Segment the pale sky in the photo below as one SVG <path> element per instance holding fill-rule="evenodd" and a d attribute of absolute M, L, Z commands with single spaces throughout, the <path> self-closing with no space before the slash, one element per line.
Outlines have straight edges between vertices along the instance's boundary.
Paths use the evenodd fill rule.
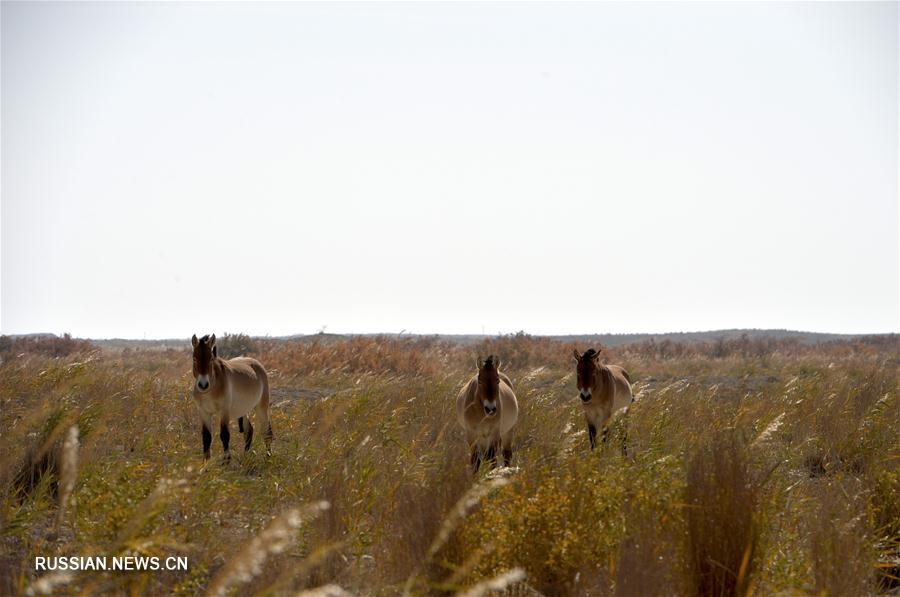
<path fill-rule="evenodd" d="M 898 261 L 898 3 L 443 4 L 2 3 L 2 260 L 1 333 L 68 332 L 85 337 L 178 337 L 226 331 L 265 335 L 328 332 L 498 333 L 522 330 L 537 334 L 680 331 L 746 327 L 853 333 L 900 332 L 900 265 Z"/>

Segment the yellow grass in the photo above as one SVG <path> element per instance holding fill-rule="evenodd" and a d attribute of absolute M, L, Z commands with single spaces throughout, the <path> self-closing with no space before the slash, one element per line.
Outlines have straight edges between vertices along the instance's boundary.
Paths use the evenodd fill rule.
<path fill-rule="evenodd" d="M 76 340 L 41 351 L 33 345 L 4 351 L 0 377 L 0 594 L 63 593 L 285 595 L 307 590 L 315 594 L 489 594 L 602 595 L 888 593 L 900 584 L 900 410 L 897 339 L 806 348 L 795 344 L 737 341 L 697 347 L 645 344 L 608 351 L 637 381 L 639 400 L 611 429 L 609 443 L 591 454 L 575 386 L 570 345 L 519 335 L 465 347 L 428 339 L 360 338 L 301 343 L 240 339 L 272 372 L 274 455 L 267 460 L 259 441 L 246 456 L 237 441 L 233 463 L 222 463 L 219 439 L 214 437 L 212 462 L 203 466 L 199 423 L 189 397 L 190 350 L 92 350 Z M 455 393 L 470 374 L 475 354 L 499 353 L 520 400 L 520 418 L 512 467 L 489 479 L 489 470 L 473 478 L 454 414 Z M 187 555 L 189 571 L 38 573 L 34 566 L 35 555 Z M 627 428 L 628 456 L 620 453 Z"/>

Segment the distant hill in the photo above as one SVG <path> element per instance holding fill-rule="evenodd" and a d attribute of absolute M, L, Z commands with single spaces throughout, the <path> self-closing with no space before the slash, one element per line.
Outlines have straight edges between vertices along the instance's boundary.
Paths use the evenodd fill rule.
<path fill-rule="evenodd" d="M 745 336 L 749 339 L 771 339 L 775 340 L 794 339 L 803 344 L 816 344 L 838 340 L 852 340 L 865 337 L 888 336 L 892 334 L 839 334 L 769 329 L 727 329 L 720 330 L 689 332 L 645 333 L 623 334 L 587 334 L 539 336 L 562 342 L 573 342 L 581 344 L 598 344 L 611 347 L 652 340 L 658 342 L 666 340 L 684 344 L 707 342 L 712 342 L 722 339 L 726 340 L 739 339 Z M 461 344 L 474 344 L 496 335 L 475 335 L 431 335 L 426 337 L 435 337 L 443 340 Z M 291 337 L 313 340 L 320 336 Z M 396 334 L 384 334 L 393 337 L 400 336 Z"/>
<path fill-rule="evenodd" d="M 762 339 L 780 340 L 789 339 L 795 339 L 803 344 L 817 344 L 837 340 L 852 340 L 869 335 L 855 334 L 841 334 L 821 333 L 786 330 L 760 329 L 728 329 L 699 332 L 678 332 L 654 334 L 605 334 L 558 336 L 550 336 L 556 340 L 591 343 L 598 343 L 608 346 L 614 346 L 652 340 L 659 342 L 665 340 L 680 343 L 695 343 L 716 341 L 720 339 L 731 340 L 746 337 L 751 340 Z"/>
<path fill-rule="evenodd" d="M 782 330 L 729 329 L 694 332 L 671 332 L 663 333 L 587 334 L 534 336 L 548 338 L 556 341 L 592 344 L 600 344 L 610 347 L 652 340 L 659 342 L 665 340 L 680 343 L 695 343 L 737 339 L 745 336 L 749 339 L 774 339 L 778 340 L 793 338 L 804 344 L 815 344 L 835 340 L 851 340 L 868 335 L 849 335 Z M 361 334 L 357 336 L 381 336 L 393 338 L 404 337 L 426 337 L 463 345 L 476 344 L 486 339 L 498 337 L 491 334 L 404 334 L 387 333 L 385 334 Z M 319 341 L 327 342 L 340 340 L 355 336 L 357 334 L 312 334 L 271 338 L 277 340 L 286 340 L 306 342 Z"/>
<path fill-rule="evenodd" d="M 685 344 L 738 339 L 745 336 L 749 339 L 771 339 L 775 340 L 794 339 L 803 344 L 811 345 L 832 341 L 851 340 L 869 337 L 886 337 L 894 334 L 835 334 L 776 329 L 727 329 L 710 331 L 657 333 L 549 335 L 545 337 L 562 342 L 570 342 L 585 346 L 598 345 L 612 347 L 652 340 L 656 342 L 667 341 Z M 464 345 L 480 343 L 483 339 L 497 337 L 489 334 L 393 334 L 343 334 L 319 333 L 264 338 L 272 340 L 311 342 L 335 342 L 355 336 L 426 337 Z M 183 339 L 141 340 L 135 339 L 89 339 L 93 344 L 108 348 L 141 348 L 176 349 L 185 348 L 189 343 L 187 336 Z M 8 338 L 55 338 L 54 334 L 40 334 L 9 335 Z"/>

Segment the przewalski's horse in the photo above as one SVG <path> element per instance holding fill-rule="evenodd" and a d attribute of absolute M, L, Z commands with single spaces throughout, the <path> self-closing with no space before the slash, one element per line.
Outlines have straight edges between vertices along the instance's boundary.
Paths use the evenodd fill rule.
<path fill-rule="evenodd" d="M 587 421 L 591 449 L 595 449 L 597 429 L 602 429 L 602 441 L 606 440 L 608 431 L 607 424 L 614 413 L 629 406 L 634 401 L 630 377 L 622 367 L 615 365 L 605 365 L 600 362 L 600 352 L 589 348 L 582 356 L 574 349 L 574 357 L 577 364 L 577 385 Z"/>
<path fill-rule="evenodd" d="M 479 358 L 477 362 L 477 373 L 461 390 L 458 395 L 456 405 L 458 421 L 465 431 L 468 444 L 471 450 L 471 462 L 476 472 L 484 460 L 492 461 L 495 467 L 498 451 L 502 451 L 504 466 L 508 466 L 512 456 L 511 441 L 518 414 L 518 404 L 509 378 L 499 371 L 500 360 L 492 355 L 483 361 Z"/>
<path fill-rule="evenodd" d="M 241 357 L 225 360 L 218 357 L 215 334 L 198 339 L 196 335 L 192 336 L 194 381 L 192 393 L 202 422 L 202 437 L 204 458 L 209 460 L 212 437 L 212 420 L 215 415 L 219 416 L 220 434 L 226 460 L 230 460 L 229 443 L 230 437 L 229 422 L 236 418 L 245 440 L 245 451 L 249 450 L 253 437 L 253 427 L 249 418 L 250 411 L 255 409 L 257 422 L 262 425 L 265 434 L 266 454 L 270 456 L 273 437 L 269 414 L 269 386 L 267 374 L 264 368 L 257 360 L 247 357 Z"/>

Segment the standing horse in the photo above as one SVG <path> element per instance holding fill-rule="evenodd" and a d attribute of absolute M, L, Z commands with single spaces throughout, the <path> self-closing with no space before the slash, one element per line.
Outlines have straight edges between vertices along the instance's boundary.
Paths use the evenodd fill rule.
<path fill-rule="evenodd" d="M 218 357 L 216 346 L 215 334 L 198 339 L 196 335 L 192 336 L 194 381 L 192 393 L 202 422 L 202 438 L 204 459 L 210 459 L 212 420 L 214 415 L 219 415 L 220 435 L 226 460 L 230 460 L 229 443 L 230 438 L 229 421 L 237 417 L 240 431 L 244 434 L 246 452 L 250 448 L 253 437 L 253 427 L 249 418 L 250 409 L 255 409 L 256 416 L 265 433 L 266 454 L 271 456 L 271 443 L 273 436 L 269 413 L 269 386 L 267 374 L 263 366 L 256 359 L 241 357 L 225 360 Z"/>
<path fill-rule="evenodd" d="M 602 441 L 606 441 L 608 430 L 607 424 L 614 413 L 629 406 L 634 401 L 630 377 L 622 367 L 615 365 L 605 365 L 599 362 L 600 352 L 589 348 L 582 356 L 574 349 L 574 357 L 577 364 L 577 384 L 587 422 L 591 450 L 595 449 L 597 429 L 602 427 Z"/>
<path fill-rule="evenodd" d="M 467 440 L 471 450 L 471 463 L 476 473 L 483 460 L 491 461 L 495 467 L 498 450 L 502 452 L 504 466 L 508 466 L 512 456 L 511 441 L 518 414 L 518 404 L 509 378 L 499 371 L 499 361 L 493 354 L 483 361 L 479 358 L 477 362 L 477 373 L 461 390 L 458 395 L 456 405 L 458 421 L 465 431 Z"/>

